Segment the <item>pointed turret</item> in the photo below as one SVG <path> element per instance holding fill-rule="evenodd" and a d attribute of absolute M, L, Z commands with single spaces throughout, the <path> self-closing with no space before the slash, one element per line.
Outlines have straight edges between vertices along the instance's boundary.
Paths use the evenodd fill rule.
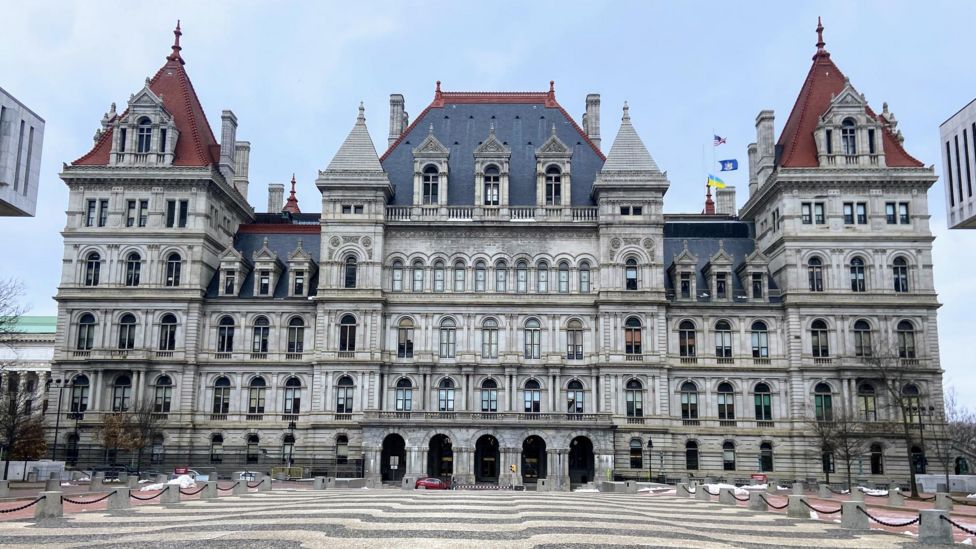
<path fill-rule="evenodd" d="M 333 185 L 381 185 L 385 191 L 392 193 L 392 189 L 388 178 L 380 162 L 366 125 L 364 105 L 360 103 L 356 122 L 349 134 L 325 170 L 320 172 L 315 184 L 321 189 L 326 186 Z"/>
<path fill-rule="evenodd" d="M 632 124 L 628 105 L 625 101 L 623 107 L 621 125 L 602 168 L 598 174 L 594 186 L 594 190 L 616 185 L 623 185 L 628 186 L 641 185 L 661 187 L 666 191 L 668 184 L 666 174 L 662 173 L 645 146 Z"/>
<path fill-rule="evenodd" d="M 290 194 L 282 211 L 293 214 L 297 214 L 301 213 L 296 195 L 296 181 L 294 173 L 291 182 L 291 187 Z"/>

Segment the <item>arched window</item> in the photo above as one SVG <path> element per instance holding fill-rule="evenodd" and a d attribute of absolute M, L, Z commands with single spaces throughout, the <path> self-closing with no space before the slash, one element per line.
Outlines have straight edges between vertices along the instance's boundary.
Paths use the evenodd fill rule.
<path fill-rule="evenodd" d="M 548 293 L 549 270 L 547 262 L 540 262 L 537 269 L 537 292 L 541 294 Z"/>
<path fill-rule="evenodd" d="M 768 331 L 766 323 L 762 321 L 754 321 L 751 327 L 752 355 L 755 358 L 769 358 Z"/>
<path fill-rule="evenodd" d="M 174 252 L 167 257 L 165 287 L 178 287 L 181 282 L 181 275 L 182 259 L 180 255 Z"/>
<path fill-rule="evenodd" d="M 694 323 L 686 319 L 679 324 L 679 354 L 683 357 L 696 357 L 696 329 Z"/>
<path fill-rule="evenodd" d="M 585 261 L 580 264 L 578 273 L 579 279 L 579 292 L 582 294 L 590 293 L 590 266 L 588 262 Z"/>
<path fill-rule="evenodd" d="M 439 337 L 440 358 L 454 358 L 456 354 L 456 322 L 452 319 L 448 318 L 442 320 L 440 324 Z"/>
<path fill-rule="evenodd" d="M 235 327 L 235 323 L 232 317 L 228 316 L 223 316 L 218 323 L 217 338 L 217 353 L 231 353 L 233 350 L 233 343 Z"/>
<path fill-rule="evenodd" d="M 100 265 L 101 261 L 100 255 L 96 252 L 91 252 L 86 256 L 85 267 L 85 286 L 95 287 L 99 284 Z"/>
<path fill-rule="evenodd" d="M 903 413 L 907 418 L 909 423 L 915 424 L 919 422 L 921 410 L 920 397 L 920 391 L 917 385 L 909 383 L 903 386 L 902 391 L 902 399 Z"/>
<path fill-rule="evenodd" d="M 401 378 L 396 382 L 395 407 L 395 411 L 408 412 L 412 410 L 412 385 L 410 380 L 406 378 Z"/>
<path fill-rule="evenodd" d="M 811 257 L 808 262 L 808 272 L 809 290 L 812 292 L 820 292 L 824 291 L 823 278 L 823 267 L 822 260 L 818 257 Z"/>
<path fill-rule="evenodd" d="M 259 451 L 259 442 L 260 444 L 259 436 L 255 434 L 247 435 L 246 444 L 246 463 L 258 463 L 260 454 Z"/>
<path fill-rule="evenodd" d="M 436 261 L 433 266 L 433 292 L 442 293 L 445 291 L 445 272 L 444 263 L 441 261 Z"/>
<path fill-rule="evenodd" d="M 214 434 L 211 439 L 210 450 L 210 463 L 222 463 L 223 445 L 223 436 L 219 434 Z"/>
<path fill-rule="evenodd" d="M 344 268 L 344 277 L 343 288 L 357 288 L 357 273 L 358 267 L 356 258 L 353 256 L 349 256 L 345 259 Z"/>
<path fill-rule="evenodd" d="M 391 268 L 391 288 L 393 292 L 399 292 L 403 291 L 403 263 L 399 261 L 394 261 Z"/>
<path fill-rule="evenodd" d="M 93 348 L 95 339 L 95 329 L 96 323 L 94 315 L 90 313 L 85 313 L 79 318 L 78 325 L 78 331 L 76 348 L 79 350 L 90 350 Z"/>
<path fill-rule="evenodd" d="M 578 380 L 571 380 L 567 386 L 567 413 L 572 414 L 581 414 L 585 412 L 584 393 L 584 389 L 582 383 Z"/>
<path fill-rule="evenodd" d="M 574 319 L 567 324 L 567 359 L 574 360 L 581 360 L 583 357 L 583 327 L 581 321 Z"/>
<path fill-rule="evenodd" d="M 530 319 L 525 323 L 524 330 L 524 358 L 529 359 L 538 359 L 541 355 L 541 326 L 539 321 L 535 319 Z"/>
<path fill-rule="evenodd" d="M 643 468 L 643 446 L 640 440 L 635 438 L 630 440 L 630 450 L 629 454 L 630 460 L 630 468 L 639 470 Z"/>
<path fill-rule="evenodd" d="M 413 358 L 414 327 L 414 322 L 409 318 L 404 318 L 399 321 L 397 332 L 397 354 L 398 358 Z"/>
<path fill-rule="evenodd" d="M 482 325 L 482 358 L 498 358 L 498 322 L 494 319 L 486 319 Z"/>
<path fill-rule="evenodd" d="M 525 383 L 523 392 L 524 402 L 524 413 L 537 413 L 541 412 L 541 388 L 539 382 L 533 379 L 530 379 Z"/>
<path fill-rule="evenodd" d="M 757 421 L 772 421 L 771 392 L 769 386 L 765 383 L 759 383 L 755 386 L 754 391 L 755 417 Z"/>
<path fill-rule="evenodd" d="M 337 381 L 336 390 L 336 414 L 350 414 L 353 412 L 354 394 L 354 384 L 352 379 L 348 376 L 343 376 Z"/>
<path fill-rule="evenodd" d="M 498 412 L 498 396 L 497 383 L 492 379 L 485 379 L 481 385 L 481 412 Z"/>
<path fill-rule="evenodd" d="M 631 379 L 626 383 L 626 412 L 628 417 L 643 417 L 643 385 L 639 380 Z"/>
<path fill-rule="evenodd" d="M 428 165 L 423 169 L 422 180 L 422 204 L 427 205 L 439 204 L 439 175 L 437 167 L 433 165 Z"/>
<path fill-rule="evenodd" d="M 89 394 L 89 379 L 83 375 L 79 375 L 72 380 L 71 385 L 71 398 L 70 411 L 75 414 L 83 414 L 87 409 Z"/>
<path fill-rule="evenodd" d="M 730 471 L 734 471 L 736 467 L 735 444 L 731 441 L 725 441 L 723 444 L 723 470 Z"/>
<path fill-rule="evenodd" d="M 356 320 L 354 316 L 350 314 L 346 314 L 340 319 L 339 334 L 339 352 L 352 352 L 356 350 Z"/>
<path fill-rule="evenodd" d="M 171 405 L 173 386 L 170 376 L 162 375 L 156 379 L 154 394 L 153 409 L 154 413 L 169 413 Z"/>
<path fill-rule="evenodd" d="M 440 381 L 438 388 L 438 410 L 441 412 L 453 412 L 455 404 L 455 386 L 453 381 L 449 378 L 445 378 Z"/>
<path fill-rule="evenodd" d="M 256 377 L 249 383 L 248 398 L 248 414 L 263 414 L 265 410 L 266 400 L 266 381 L 261 377 Z"/>
<path fill-rule="evenodd" d="M 424 291 L 424 267 L 422 262 L 418 260 L 413 263 L 412 268 L 412 291 L 418 293 Z"/>
<path fill-rule="evenodd" d="M 558 266 L 558 293 L 569 293 L 569 281 L 570 275 L 569 264 L 566 262 L 560 262 Z"/>
<path fill-rule="evenodd" d="M 112 391 L 112 408 L 113 412 L 125 412 L 130 408 L 132 388 L 131 379 L 126 375 L 120 375 L 114 380 Z"/>
<path fill-rule="evenodd" d="M 879 475 L 884 474 L 883 452 L 882 445 L 878 443 L 873 443 L 870 447 L 870 457 L 871 475 Z"/>
<path fill-rule="evenodd" d="M 909 291 L 908 269 L 908 264 L 905 258 L 899 256 L 894 259 L 892 268 L 893 272 L 893 277 L 894 291 L 900 293 L 904 293 Z"/>
<path fill-rule="evenodd" d="M 120 318 L 119 322 L 118 345 L 118 349 L 123 350 L 130 350 L 134 348 L 136 327 L 136 317 L 130 313 L 125 313 Z"/>
<path fill-rule="evenodd" d="M 860 357 L 866 357 L 871 356 L 872 352 L 871 329 L 867 321 L 862 319 L 855 322 L 853 328 L 855 356 Z"/>
<path fill-rule="evenodd" d="M 494 165 L 489 165 L 484 170 L 484 175 L 483 202 L 485 206 L 499 206 L 500 184 L 500 175 L 498 167 Z"/>
<path fill-rule="evenodd" d="M 851 290 L 854 292 L 864 292 L 866 288 L 865 285 L 865 268 L 863 259 L 859 257 L 855 257 L 851 259 L 850 268 L 850 274 Z"/>
<path fill-rule="evenodd" d="M 289 322 L 288 330 L 287 353 L 302 353 L 304 346 L 304 334 L 305 324 L 303 319 L 299 317 L 293 317 Z"/>
<path fill-rule="evenodd" d="M 771 442 L 762 442 L 760 446 L 760 456 L 759 463 L 761 472 L 773 472 L 773 448 Z"/>
<path fill-rule="evenodd" d="M 345 435 L 340 435 L 336 437 L 336 458 L 337 464 L 343 464 L 348 463 L 349 447 L 348 437 Z"/>
<path fill-rule="evenodd" d="M 862 420 L 867 421 L 877 421 L 877 394 L 874 385 L 870 383 L 862 383 L 858 388 L 857 394 L 859 414 Z"/>
<path fill-rule="evenodd" d="M 916 358 L 915 332 L 913 324 L 907 320 L 903 320 L 898 323 L 896 328 L 899 358 L 912 359 Z"/>
<path fill-rule="evenodd" d="M 252 353 L 267 353 L 269 345 L 270 323 L 268 319 L 262 316 L 257 318 L 254 322 L 252 330 Z"/>
<path fill-rule="evenodd" d="M 290 434 L 286 434 L 282 439 L 282 463 L 291 466 L 293 460 L 295 441 L 294 435 Z"/>
<path fill-rule="evenodd" d="M 516 289 L 517 293 L 527 293 L 528 275 L 528 269 L 526 261 L 518 261 L 516 264 Z"/>
<path fill-rule="evenodd" d="M 487 270 L 484 262 L 478 261 L 475 265 L 475 291 L 481 293 L 485 292 L 486 286 Z"/>
<path fill-rule="evenodd" d="M 715 324 L 715 341 L 716 357 L 721 358 L 732 358 L 732 335 L 731 326 L 728 321 L 722 320 Z"/>
<path fill-rule="evenodd" d="M 638 271 L 636 258 L 628 258 L 625 263 L 625 289 L 630 291 L 638 289 Z"/>
<path fill-rule="evenodd" d="M 683 420 L 693 420 L 698 419 L 698 390 L 696 385 L 691 382 L 685 382 L 681 385 L 680 392 L 681 412 Z"/>
<path fill-rule="evenodd" d="M 629 317 L 625 322 L 625 327 L 624 331 L 625 339 L 625 353 L 628 355 L 642 355 L 642 325 L 640 320 L 635 317 Z"/>
<path fill-rule="evenodd" d="M 815 417 L 817 421 L 833 421 L 832 406 L 832 391 L 830 386 L 825 383 L 819 383 L 815 386 L 814 391 Z"/>
<path fill-rule="evenodd" d="M 148 117 L 143 117 L 138 121 L 137 136 L 137 153 L 146 153 L 150 152 L 151 148 L 152 124 Z"/>
<path fill-rule="evenodd" d="M 733 386 L 727 382 L 721 382 L 718 387 L 717 397 L 718 407 L 718 416 L 720 420 L 725 420 L 730 421 L 736 419 Z"/>
<path fill-rule="evenodd" d="M 822 358 L 829 357 L 828 327 L 825 321 L 818 319 L 811 324 L 811 337 L 812 353 L 813 357 Z"/>
<path fill-rule="evenodd" d="M 453 274 L 454 280 L 454 292 L 464 292 L 466 287 L 465 280 L 465 264 L 459 261 L 454 264 L 454 270 Z"/>
<path fill-rule="evenodd" d="M 501 293 L 507 292 L 507 264 L 503 261 L 499 261 L 495 267 L 495 291 Z"/>
<path fill-rule="evenodd" d="M 856 137 L 856 131 L 854 119 L 848 118 L 842 122 L 841 131 L 842 148 L 845 155 L 851 156 L 857 154 Z"/>
<path fill-rule="evenodd" d="M 686 470 L 698 470 L 699 466 L 699 450 L 697 442 L 693 441 L 688 441 L 685 446 L 686 458 Z"/>
<path fill-rule="evenodd" d="M 133 252 L 127 255 L 125 266 L 125 286 L 130 287 L 134 287 L 139 286 L 140 280 L 142 258 L 138 253 Z"/>
<path fill-rule="evenodd" d="M 550 206 L 558 206 L 562 204 L 561 171 L 559 167 L 555 166 L 550 166 L 546 169 L 545 176 L 545 205 Z"/>
<path fill-rule="evenodd" d="M 231 382 L 227 377 L 221 376 L 214 381 L 213 391 L 212 414 L 227 414 L 229 411 L 229 407 L 231 388 Z"/>
<path fill-rule="evenodd" d="M 284 403 L 283 414 L 299 414 L 301 411 L 301 388 L 302 384 L 300 379 L 296 377 L 291 377 L 285 382 L 284 395 Z"/>

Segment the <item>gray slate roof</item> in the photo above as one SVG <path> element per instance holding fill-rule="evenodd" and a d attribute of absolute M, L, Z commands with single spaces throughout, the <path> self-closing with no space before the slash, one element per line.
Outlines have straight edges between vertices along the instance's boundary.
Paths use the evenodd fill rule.
<path fill-rule="evenodd" d="M 320 253 L 320 233 L 287 234 L 267 233 L 269 234 L 239 233 L 235 236 L 234 247 L 250 262 L 254 253 L 262 248 L 264 239 L 268 238 L 268 248 L 276 253 L 283 268 L 273 293 L 273 299 L 283 299 L 288 298 L 288 257 L 298 246 L 298 241 L 302 239 L 302 247 L 318 265 Z M 244 298 L 254 298 L 254 270 L 252 269 L 243 282 L 239 297 Z M 206 298 L 219 298 L 219 273 L 216 271 L 206 291 Z M 309 286 L 309 295 L 316 295 L 316 290 L 318 283 L 318 276 L 317 272 L 306 282 Z"/>
<path fill-rule="evenodd" d="M 371 171 L 383 171 L 379 159 L 365 123 L 364 107 L 361 103 L 356 123 L 326 169 L 326 172 L 335 171 L 356 171 L 360 172 Z"/>
<path fill-rule="evenodd" d="M 659 168 L 651 156 L 631 123 L 629 112 L 629 107 L 625 104 L 621 126 L 603 165 L 602 172 L 606 174 L 613 172 L 627 172 L 642 171 L 660 173 Z"/>

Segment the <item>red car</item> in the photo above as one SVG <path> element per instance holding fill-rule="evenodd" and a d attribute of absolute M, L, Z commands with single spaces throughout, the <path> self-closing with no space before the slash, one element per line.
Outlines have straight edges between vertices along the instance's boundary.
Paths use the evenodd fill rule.
<path fill-rule="evenodd" d="M 450 484 L 442 479 L 434 477 L 425 477 L 417 480 L 415 484 L 415 489 L 419 489 L 423 488 L 429 490 L 446 490 L 450 489 Z"/>

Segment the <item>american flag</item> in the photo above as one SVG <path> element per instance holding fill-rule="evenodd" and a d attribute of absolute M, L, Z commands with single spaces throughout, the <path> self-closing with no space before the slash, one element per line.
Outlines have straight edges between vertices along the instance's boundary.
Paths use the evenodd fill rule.
<path fill-rule="evenodd" d="M 718 146 L 726 143 L 726 139 L 718 135 L 714 135 L 713 138 L 713 144 L 714 146 Z"/>

